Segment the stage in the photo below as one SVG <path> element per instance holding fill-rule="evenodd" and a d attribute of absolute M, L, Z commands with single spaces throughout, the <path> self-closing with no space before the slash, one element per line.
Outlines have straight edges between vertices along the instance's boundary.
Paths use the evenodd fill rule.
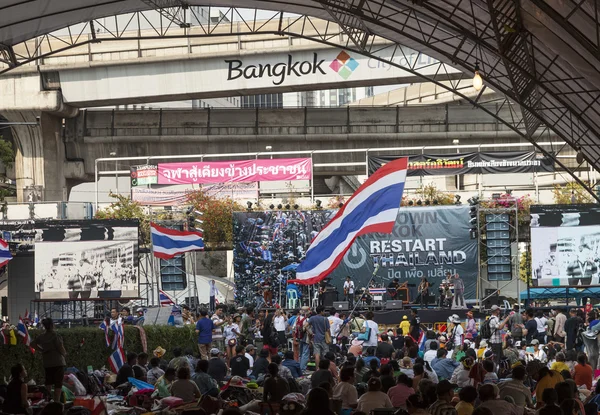
<path fill-rule="evenodd" d="M 449 317 L 454 314 L 457 314 L 461 320 L 466 320 L 466 313 L 469 309 L 456 309 L 458 310 L 435 308 L 430 308 L 426 309 L 417 309 L 421 324 L 447 323 Z M 402 320 L 405 314 L 409 320 L 412 318 L 411 313 L 411 308 L 396 310 L 388 310 L 374 311 L 374 321 L 379 325 L 385 325 L 387 326 L 398 325 Z M 486 315 L 475 310 L 472 310 L 475 319 L 485 319 Z M 360 311 L 363 315 L 369 310 Z"/>

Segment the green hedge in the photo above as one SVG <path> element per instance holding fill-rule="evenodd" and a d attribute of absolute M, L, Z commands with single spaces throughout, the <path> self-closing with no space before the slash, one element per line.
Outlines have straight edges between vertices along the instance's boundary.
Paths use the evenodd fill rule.
<path fill-rule="evenodd" d="M 95 369 L 105 366 L 109 369 L 108 358 L 113 350 L 105 346 L 104 332 L 96 327 L 74 327 L 67 329 L 57 329 L 57 333 L 62 337 L 67 353 L 66 359 L 67 367 L 76 367 L 81 370 L 85 370 L 89 364 Z M 165 359 L 173 358 L 172 351 L 175 347 L 180 347 L 184 350 L 189 347 L 197 354 L 197 342 L 193 326 L 186 326 L 179 328 L 168 326 L 149 326 L 145 328 L 147 340 L 147 350 L 151 358 L 153 349 L 160 346 L 167 350 Z M 43 380 L 43 368 L 40 352 L 32 354 L 24 344 L 20 342 L 21 338 L 17 336 L 18 345 L 0 345 L 0 382 L 4 376 L 8 380 L 10 376 L 10 368 L 17 363 L 22 363 L 28 371 L 29 378 L 35 380 L 39 385 Z M 124 351 L 140 353 L 142 349 L 139 329 L 125 325 L 125 338 Z M 43 331 L 37 330 L 30 330 L 30 337 L 34 338 Z"/>

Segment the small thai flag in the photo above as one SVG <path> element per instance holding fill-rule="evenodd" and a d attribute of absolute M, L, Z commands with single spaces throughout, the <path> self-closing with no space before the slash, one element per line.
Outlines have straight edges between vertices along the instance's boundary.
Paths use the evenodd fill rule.
<path fill-rule="evenodd" d="M 162 290 L 159 290 L 159 300 L 161 307 L 164 306 L 169 306 L 176 305 L 176 302 L 167 293 Z"/>
<path fill-rule="evenodd" d="M 105 320 L 99 325 L 99 329 L 103 330 L 105 335 L 105 342 L 107 347 L 110 347 L 109 330 Z"/>
<path fill-rule="evenodd" d="M 4 240 L 0 238 L 0 267 L 7 265 L 8 263 L 12 258 L 8 243 Z"/>
<path fill-rule="evenodd" d="M 30 347 L 30 338 L 27 327 L 24 323 L 22 318 L 19 315 L 19 322 L 17 326 L 17 334 L 23 338 L 23 343 L 30 348 L 31 352 L 34 353 L 34 349 Z"/>
<path fill-rule="evenodd" d="M 108 360 L 112 371 L 116 374 L 123 365 L 124 365 L 125 361 L 125 355 L 122 347 L 118 347 L 111 355 Z"/>
<path fill-rule="evenodd" d="M 186 252 L 198 250 L 204 250 L 203 233 L 192 231 L 182 231 L 165 228 L 151 222 L 151 234 L 154 256 L 163 259 L 170 259 Z"/>
<path fill-rule="evenodd" d="M 34 315 L 34 324 L 36 327 L 39 323 L 39 317 L 37 311 Z"/>
<path fill-rule="evenodd" d="M 122 348 L 124 344 L 124 333 L 122 324 L 114 323 L 113 323 L 110 328 L 115 334 L 113 341 L 113 349 Z"/>
<path fill-rule="evenodd" d="M 393 231 L 402 199 L 408 164 L 408 158 L 400 158 L 384 165 L 368 178 L 365 182 L 314 239 L 306 253 L 306 257 L 300 264 L 296 270 L 296 279 L 287 282 L 309 285 L 318 283 L 329 275 L 339 264 L 350 247 L 359 236 L 372 233 L 380 233 L 389 234 Z"/>
<path fill-rule="evenodd" d="M 425 350 L 426 336 L 424 331 L 421 331 L 418 342 L 418 346 L 420 351 L 424 351 Z"/>

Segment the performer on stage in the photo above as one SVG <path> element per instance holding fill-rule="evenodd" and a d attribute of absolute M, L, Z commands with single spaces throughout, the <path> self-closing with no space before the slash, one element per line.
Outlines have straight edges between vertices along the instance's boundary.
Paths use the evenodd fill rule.
<path fill-rule="evenodd" d="M 458 309 L 458 307 L 462 308 L 466 308 L 465 304 L 464 295 L 464 283 L 462 279 L 460 277 L 458 273 L 457 272 L 454 276 L 454 304 Z M 459 303 L 460 301 L 460 305 L 459 307 Z"/>
<path fill-rule="evenodd" d="M 343 286 L 344 292 L 345 301 L 348 301 L 348 305 L 351 310 L 353 308 L 354 298 L 354 288 L 355 290 L 354 282 L 352 281 L 350 276 L 347 276 Z"/>
<path fill-rule="evenodd" d="M 404 283 L 400 284 L 398 278 L 396 278 L 388 284 L 388 289 L 387 291 L 391 299 L 391 300 L 395 300 L 398 298 L 398 294 L 399 294 L 398 290 L 407 288 L 408 287 L 408 283 L 406 280 Z"/>
<path fill-rule="evenodd" d="M 421 299 L 420 303 L 422 308 L 427 308 L 427 304 L 429 295 L 429 290 L 430 284 L 427 280 L 427 278 L 423 277 L 420 284 L 419 285 L 418 290 L 421 297 Z"/>

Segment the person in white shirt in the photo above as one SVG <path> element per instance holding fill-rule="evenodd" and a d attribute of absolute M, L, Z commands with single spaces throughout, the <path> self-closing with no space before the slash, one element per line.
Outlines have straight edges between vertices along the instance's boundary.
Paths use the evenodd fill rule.
<path fill-rule="evenodd" d="M 239 324 L 241 320 L 241 316 L 239 314 L 235 314 L 235 315 L 229 318 L 229 324 L 226 325 L 224 329 L 223 334 L 225 337 L 225 344 L 227 348 L 228 358 L 229 356 L 228 362 L 235 354 L 235 348 L 238 341 L 238 337 L 240 337 L 240 329 Z"/>
<path fill-rule="evenodd" d="M 253 371 L 254 359 L 256 352 L 256 347 L 251 344 L 246 346 L 246 348 L 245 357 L 249 359 L 250 367 L 248 371 L 248 376 L 250 376 L 251 375 Z"/>
<path fill-rule="evenodd" d="M 533 352 L 528 351 L 527 354 L 528 361 L 538 360 L 539 362 L 543 363 L 547 363 L 548 361 L 547 356 L 543 349 L 539 347 L 539 340 L 535 339 L 534 338 L 531 342 L 531 346 L 533 346 Z"/>
<path fill-rule="evenodd" d="M 330 315 L 328 318 L 330 326 L 330 332 L 332 339 L 334 343 L 336 338 L 339 333 L 342 323 L 343 325 L 343 320 L 339 318 L 339 315 L 334 311 L 336 310 L 332 310 Z"/>
<path fill-rule="evenodd" d="M 283 313 L 282 309 L 277 309 L 275 313 L 275 317 L 273 319 L 273 325 L 277 333 L 279 344 L 281 348 L 287 348 L 286 334 L 286 330 L 287 320 Z"/>
<path fill-rule="evenodd" d="M 210 313 L 215 311 L 215 307 L 216 301 L 215 302 L 216 297 L 219 293 L 219 291 L 217 287 L 216 288 L 216 283 L 214 279 L 209 282 L 209 309 Z"/>
<path fill-rule="evenodd" d="M 345 301 L 348 301 L 348 305 L 351 310 L 353 308 L 354 294 L 354 282 L 352 281 L 350 276 L 347 276 L 343 286 L 345 298 Z"/>
<path fill-rule="evenodd" d="M 453 314 L 450 318 L 452 324 L 452 328 L 450 330 L 451 336 L 450 340 L 454 346 L 454 351 L 459 351 L 463 343 L 464 337 L 464 330 L 460 322 L 460 318 L 457 314 Z"/>
<path fill-rule="evenodd" d="M 369 327 L 370 331 L 370 335 L 368 340 L 363 343 L 363 347 L 367 347 L 372 346 L 376 347 L 378 342 L 378 324 L 373 321 L 374 315 L 372 311 L 368 311 L 366 315 L 366 319 L 363 324 L 363 328 L 362 328 L 361 332 L 365 333 Z"/>
<path fill-rule="evenodd" d="M 438 343 L 436 342 L 431 342 L 429 346 L 430 346 L 430 350 L 427 350 L 424 354 L 423 359 L 431 365 L 432 360 L 436 358 L 437 357 Z"/>

